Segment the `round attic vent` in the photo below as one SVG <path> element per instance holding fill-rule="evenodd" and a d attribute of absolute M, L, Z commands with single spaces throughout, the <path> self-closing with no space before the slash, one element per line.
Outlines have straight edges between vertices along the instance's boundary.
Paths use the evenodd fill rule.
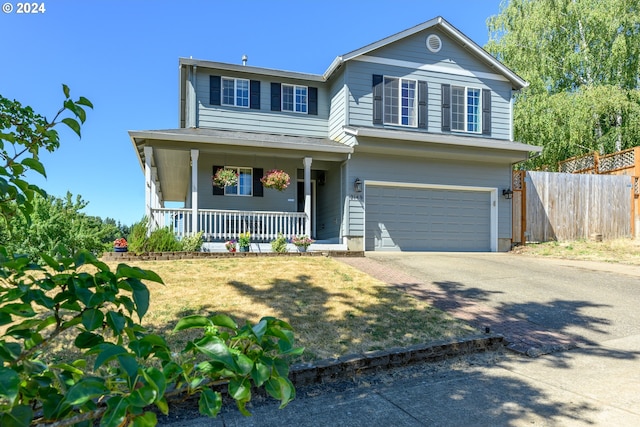
<path fill-rule="evenodd" d="M 427 37 L 426 41 L 426 45 L 430 52 L 436 53 L 439 52 L 442 46 L 442 42 L 438 35 L 432 34 L 431 34 Z"/>

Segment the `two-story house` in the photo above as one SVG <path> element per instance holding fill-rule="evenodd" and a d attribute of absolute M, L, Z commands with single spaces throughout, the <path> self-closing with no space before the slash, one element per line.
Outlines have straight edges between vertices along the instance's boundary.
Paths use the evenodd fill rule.
<path fill-rule="evenodd" d="M 211 246 L 249 230 L 255 241 L 267 242 L 282 232 L 287 238 L 293 234 L 309 234 L 322 243 L 349 250 L 393 250 L 486 251 L 509 250 L 511 242 L 511 201 L 502 193 L 510 189 L 512 164 L 523 160 L 541 148 L 512 141 L 512 101 L 514 92 L 524 88 L 527 83 L 441 17 L 436 18 L 336 58 L 323 75 L 301 73 L 191 59 L 179 59 L 179 129 L 129 132 L 146 177 L 146 211 L 151 227 L 172 226 L 179 234 L 202 230 Z M 260 178 L 269 170 L 280 169 L 290 174 L 291 184 L 283 191 L 263 188 Z M 236 185 L 220 188 L 212 185 L 212 177 L 220 167 L 234 170 L 239 178 Z M 183 208 L 164 208 L 168 201 L 184 203 Z"/>

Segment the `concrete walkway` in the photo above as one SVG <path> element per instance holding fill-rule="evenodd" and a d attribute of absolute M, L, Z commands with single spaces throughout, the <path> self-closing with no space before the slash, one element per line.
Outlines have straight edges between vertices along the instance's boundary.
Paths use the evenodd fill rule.
<path fill-rule="evenodd" d="M 371 255 L 361 259 L 345 259 L 347 263 L 404 290 L 480 327 L 488 327 L 494 332 L 503 334 L 517 353 L 476 355 L 435 364 L 420 365 L 338 383 L 298 389 L 299 398 L 281 411 L 274 401 L 258 399 L 252 407 L 253 417 L 245 418 L 232 407 L 227 407 L 217 419 L 164 420 L 164 425 L 183 426 L 523 426 L 539 425 L 566 426 L 638 426 L 640 420 L 640 268 L 587 262 L 541 259 L 505 254 L 428 254 Z"/>

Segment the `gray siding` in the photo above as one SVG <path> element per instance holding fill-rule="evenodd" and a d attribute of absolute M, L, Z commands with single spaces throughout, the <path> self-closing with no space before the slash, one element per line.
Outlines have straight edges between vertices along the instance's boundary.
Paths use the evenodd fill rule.
<path fill-rule="evenodd" d="M 396 60 L 414 62 L 422 64 L 436 65 L 449 68 L 454 72 L 462 70 L 474 72 L 496 73 L 487 65 L 478 59 L 462 47 L 439 30 L 431 28 L 371 52 L 368 55 Z M 435 34 L 439 36 L 442 42 L 442 47 L 440 51 L 435 53 L 427 49 L 426 44 L 426 37 L 431 34 Z"/>
<path fill-rule="evenodd" d="M 328 131 L 329 103 L 329 96 L 326 86 L 316 82 L 290 81 L 281 79 L 265 80 L 263 77 L 226 72 L 216 72 L 216 70 L 197 70 L 196 94 L 198 106 L 198 127 L 264 133 L 314 137 L 327 137 Z M 209 104 L 210 98 L 210 75 L 260 80 L 260 110 L 226 106 L 213 106 Z M 295 84 L 318 87 L 318 115 L 313 115 L 285 112 L 271 112 L 271 82 Z"/>
<path fill-rule="evenodd" d="M 296 184 L 295 180 L 297 169 L 302 167 L 302 161 L 297 161 L 293 159 L 275 159 L 255 157 L 239 156 L 221 154 L 217 155 L 202 152 L 198 161 L 198 207 L 202 209 L 218 209 L 295 212 L 297 208 L 295 201 L 296 197 Z M 214 165 L 244 167 L 261 168 L 265 171 L 276 168 L 286 171 L 291 177 L 291 185 L 282 192 L 271 189 L 264 189 L 264 196 L 262 197 L 212 195 L 212 186 L 211 179 Z"/>
<path fill-rule="evenodd" d="M 443 49 L 438 53 L 431 53 L 425 46 L 426 36 L 434 31 L 427 31 L 372 52 L 367 55 L 384 60 L 404 61 L 409 63 L 435 65 L 441 68 L 437 70 L 427 70 L 401 67 L 396 65 L 375 63 L 356 60 L 347 63 L 345 73 L 350 91 L 348 124 L 355 126 L 372 126 L 372 74 L 379 74 L 428 81 L 428 132 L 441 133 L 441 84 L 471 86 L 482 89 L 490 89 L 492 93 L 492 121 L 491 138 L 509 139 L 511 126 L 510 103 L 512 92 L 510 83 L 496 78 L 489 78 L 486 74 L 495 74 L 492 70 L 444 35 L 439 34 L 443 42 Z M 464 135 L 477 135 L 469 133 L 460 133 Z M 441 71 L 450 69 L 451 73 Z M 475 75 L 466 75 L 470 72 Z"/>
<path fill-rule="evenodd" d="M 345 124 L 346 126 L 346 94 L 348 93 L 348 89 L 345 85 L 344 76 L 341 72 L 341 75 L 334 79 L 331 83 L 330 90 L 330 114 L 328 126 L 329 138 L 335 140 L 339 141 L 343 134 L 342 129 Z"/>
<path fill-rule="evenodd" d="M 316 186 L 317 193 L 316 226 L 318 239 L 327 239 L 336 238 L 339 236 L 341 221 L 342 220 L 341 213 L 340 197 L 341 193 L 341 169 L 339 163 L 332 163 L 328 169 L 324 171 L 325 177 L 325 184 Z"/>
<path fill-rule="evenodd" d="M 367 154 L 359 154 L 349 161 L 347 182 L 351 183 L 356 179 L 408 183 L 485 187 L 498 189 L 498 238 L 511 238 L 511 204 L 501 196 L 501 189 L 510 188 L 511 180 L 511 168 L 509 164 L 478 163 L 423 159 L 407 157 L 395 157 Z M 347 234 L 351 236 L 364 236 L 364 203 L 352 197 L 349 201 L 349 229 Z"/>

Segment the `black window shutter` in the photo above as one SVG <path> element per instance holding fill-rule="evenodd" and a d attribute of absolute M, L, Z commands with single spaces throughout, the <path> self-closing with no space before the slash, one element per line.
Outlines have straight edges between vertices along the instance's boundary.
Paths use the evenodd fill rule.
<path fill-rule="evenodd" d="M 281 84 L 279 83 L 271 83 L 271 111 L 281 111 Z"/>
<path fill-rule="evenodd" d="M 318 115 L 318 89 L 315 87 L 308 87 L 308 114 L 311 115 Z"/>
<path fill-rule="evenodd" d="M 426 81 L 418 81 L 418 128 L 426 129 L 428 120 L 427 119 L 428 109 L 427 105 L 428 93 L 428 87 Z"/>
<path fill-rule="evenodd" d="M 221 105 L 221 77 L 212 75 L 210 78 L 210 105 Z"/>
<path fill-rule="evenodd" d="M 483 89 L 482 92 L 482 134 L 487 135 L 491 135 L 491 91 L 487 89 Z"/>
<path fill-rule="evenodd" d="M 253 168 L 252 174 L 253 188 L 253 196 L 256 197 L 263 197 L 263 186 L 261 181 L 260 180 L 263 176 L 263 169 L 261 168 Z"/>
<path fill-rule="evenodd" d="M 215 196 L 216 195 L 224 195 L 224 188 L 222 188 L 212 184 L 213 192 L 211 193 Z M 223 169 L 225 167 L 223 166 L 213 166 L 213 175 L 215 175 L 219 169 Z"/>
<path fill-rule="evenodd" d="M 383 75 L 373 75 L 372 83 L 373 91 L 373 124 L 383 124 Z"/>
<path fill-rule="evenodd" d="M 451 123 L 450 100 L 450 84 L 442 84 L 441 88 L 442 102 L 442 106 L 441 110 L 442 116 L 442 131 L 451 131 Z"/>
<path fill-rule="evenodd" d="M 260 81 L 256 80 L 250 80 L 250 109 L 260 109 Z"/>

